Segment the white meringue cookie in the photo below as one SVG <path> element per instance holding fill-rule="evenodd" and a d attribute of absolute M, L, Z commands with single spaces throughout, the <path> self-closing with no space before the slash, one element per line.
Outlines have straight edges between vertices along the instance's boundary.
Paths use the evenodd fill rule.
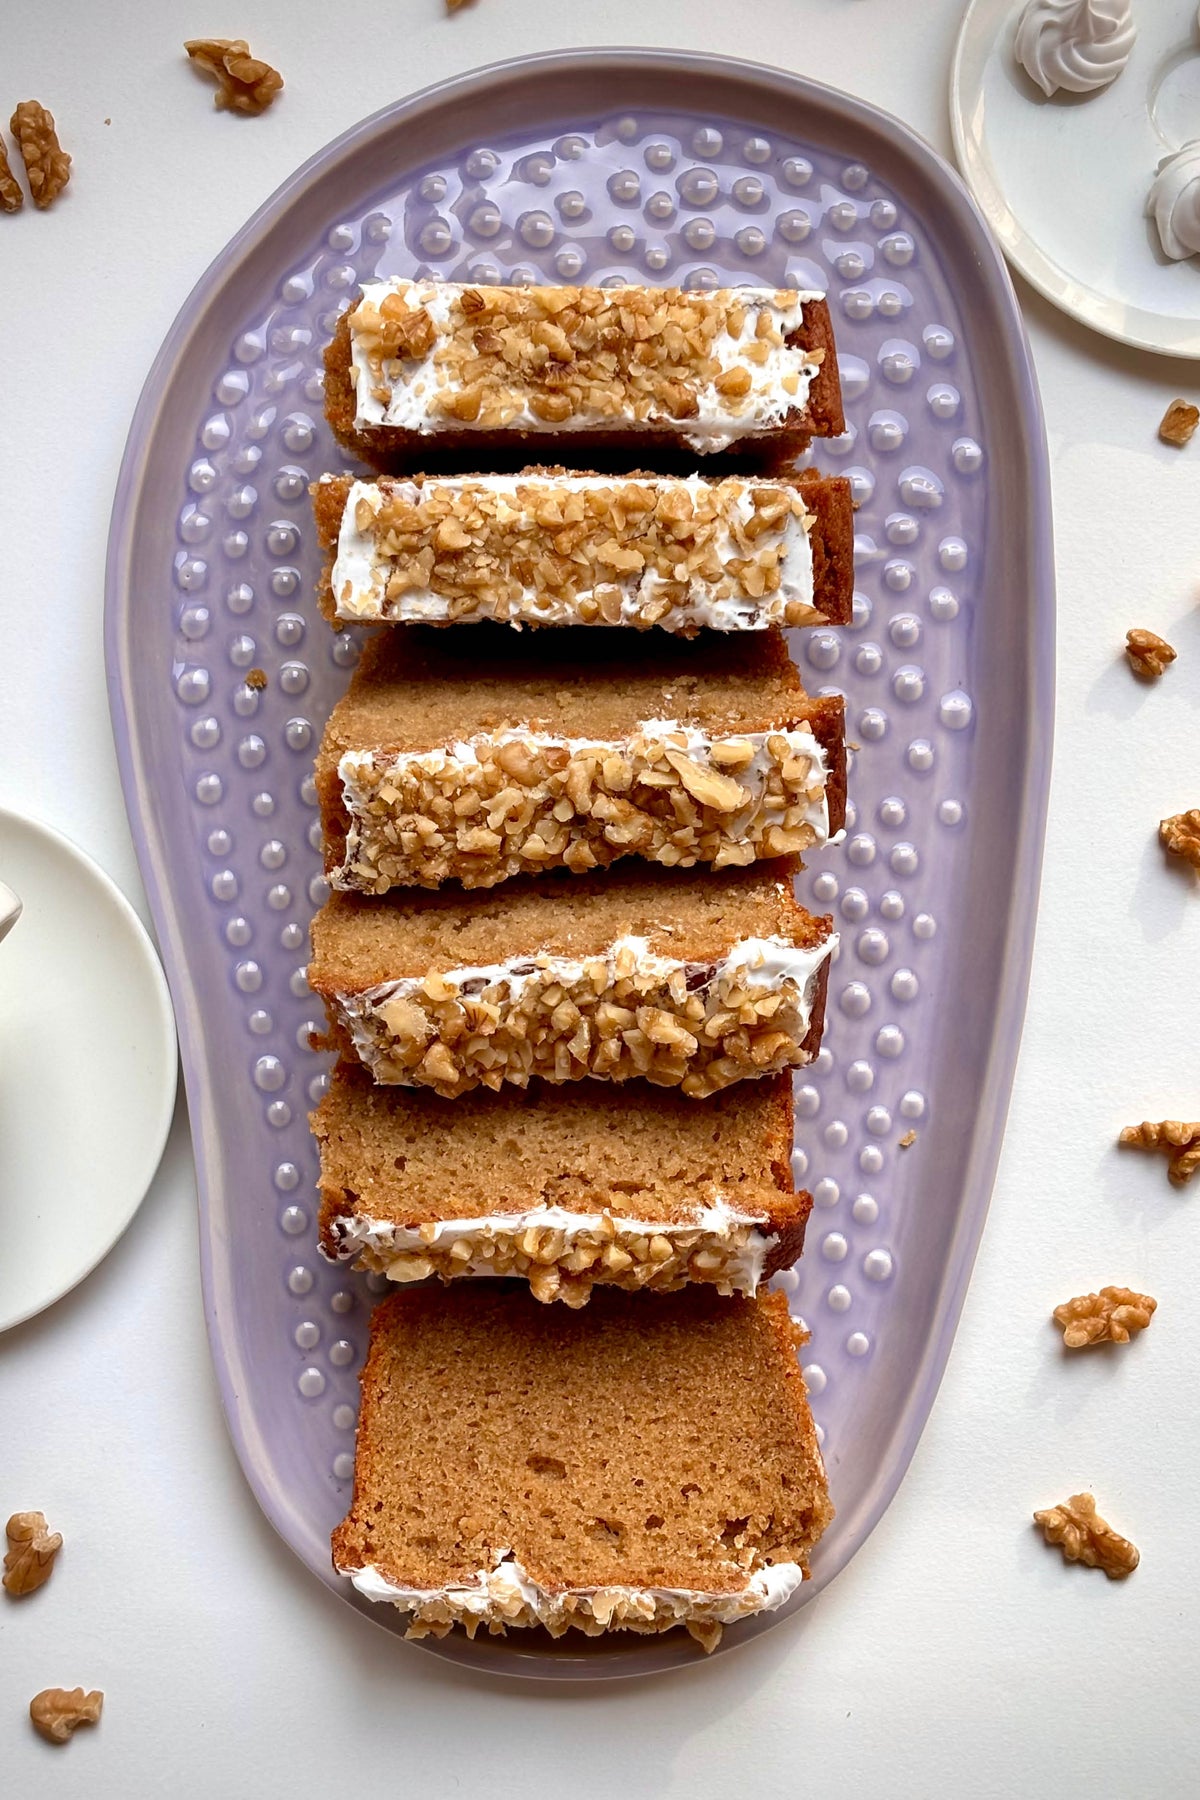
<path fill-rule="evenodd" d="M 1015 58 L 1048 97 L 1062 88 L 1077 93 L 1089 93 L 1110 84 L 1125 69 L 1136 37 L 1130 0 L 1028 0 L 1017 25 L 1014 47 Z"/>
<path fill-rule="evenodd" d="M 1146 206 L 1147 215 L 1153 217 L 1165 255 L 1173 260 L 1181 260 L 1200 253 L 1200 138 L 1186 144 L 1163 160 L 1151 185 Z"/>

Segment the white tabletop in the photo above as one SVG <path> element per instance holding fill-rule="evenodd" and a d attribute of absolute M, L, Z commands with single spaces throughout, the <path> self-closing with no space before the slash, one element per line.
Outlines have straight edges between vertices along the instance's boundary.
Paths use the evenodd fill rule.
<path fill-rule="evenodd" d="M 1200 1108 L 1200 885 L 1165 867 L 1154 837 L 1158 817 L 1200 803 L 1200 440 L 1181 454 L 1157 443 L 1156 424 L 1171 397 L 1200 392 L 1200 365 L 1174 364 L 1093 338 L 1022 290 L 1048 417 L 1059 572 L 1059 673 L 1054 782 L 1034 973 L 1009 1129 L 987 1229 L 946 1379 L 908 1476 L 881 1526 L 840 1579 L 799 1617 L 732 1656 L 650 1684 L 567 1692 L 473 1679 L 375 1629 L 310 1579 L 260 1516 L 227 1442 L 207 1352 L 200 1302 L 192 1161 L 183 1102 L 160 1174 L 132 1230 L 93 1277 L 45 1316 L 0 1338 L 0 1512 L 41 1507 L 68 1541 L 50 1586 L 28 1602 L 0 1605 L 0 1791 L 9 1797 L 300 1796 L 342 1792 L 616 1796 L 820 1795 L 823 1800 L 957 1796 L 1195 1794 L 1200 1636 L 1197 1572 L 1196 1277 L 1200 1193 L 1170 1189 L 1162 1162 L 1112 1150 L 1121 1123 Z M 152 354 L 193 283 L 239 225 L 303 159 L 363 115 L 432 80 L 517 53 L 585 43 L 677 45 L 775 61 L 859 94 L 906 119 L 948 155 L 946 82 L 961 0 L 590 0 L 484 0 L 447 20 L 440 0 L 266 0 L 198 9 L 179 0 L 64 1 L 4 9 L 0 114 L 31 95 L 53 108 L 76 166 L 68 199 L 52 213 L 0 219 L 0 588 L 6 621 L 0 714 L 0 803 L 32 810 L 88 848 L 145 912 L 111 749 L 101 654 L 102 568 L 112 490 L 129 419 Z M 1143 1551 L 1142 1567 L 1123 1585 L 1063 1563 L 1034 1538 L 1030 1511 L 1086 1486 Z M 1132 1283 L 1160 1299 L 1152 1330 L 1130 1351 L 1063 1362 L 1046 1315 L 1057 1300 L 1108 1282 Z M 220 115 L 179 56 L 196 30 L 242 34 L 284 70 L 286 94 L 258 121 Z M 57 1752 L 33 1736 L 25 1709 L 38 1688 L 81 1683 L 106 1690 L 103 1723 Z M 1117 653 L 1131 624 L 1162 630 L 1181 657 L 1157 689 L 1137 686 Z M 90 406 L 73 402 L 82 367 Z"/>

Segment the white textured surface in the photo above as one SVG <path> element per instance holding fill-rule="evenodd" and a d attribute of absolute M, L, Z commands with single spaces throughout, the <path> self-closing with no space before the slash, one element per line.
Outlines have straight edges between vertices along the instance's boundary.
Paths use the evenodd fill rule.
<path fill-rule="evenodd" d="M 1119 1123 L 1195 1104 L 1200 890 L 1163 864 L 1152 834 L 1160 814 L 1200 803 L 1195 751 L 1200 710 L 1200 441 L 1181 454 L 1157 443 L 1156 422 L 1175 394 L 1196 395 L 1196 367 L 1138 355 L 1086 334 L 1023 290 L 1049 419 L 1059 550 L 1059 700 L 1054 791 L 1030 1013 L 993 1209 L 945 1384 L 908 1477 L 876 1535 L 834 1587 L 798 1620 L 715 1665 L 640 1686 L 565 1695 L 470 1679 L 378 1632 L 308 1579 L 261 1519 L 225 1439 L 203 1337 L 190 1154 L 182 1111 L 152 1196 L 110 1260 L 60 1307 L 0 1340 L 0 1511 L 40 1506 L 67 1540 L 50 1585 L 26 1603 L 0 1605 L 0 1766 L 5 1794 L 118 1800 L 159 1790 L 165 1768 L 185 1800 L 220 1792 L 276 1800 L 353 1786 L 368 1795 L 396 1792 L 398 1741 L 407 1785 L 539 1800 L 569 1778 L 583 1797 L 819 1794 L 822 1800 L 990 1800 L 1063 1791 L 1109 1800 L 1151 1785 L 1159 1800 L 1194 1792 L 1200 1633 L 1194 1519 L 1196 1338 L 1192 1323 L 1197 1201 L 1169 1189 L 1161 1164 L 1110 1150 Z M 112 482 L 147 361 L 193 281 L 253 208 L 329 137 L 401 91 L 501 56 L 572 43 L 669 43 L 776 59 L 877 101 L 947 149 L 943 88 L 960 7 L 948 0 L 902 9 L 878 0 L 757 0 L 741 12 L 715 0 L 605 0 L 573 13 L 539 0 L 484 0 L 447 22 L 439 0 L 405 0 L 403 80 L 389 57 L 338 66 L 332 14 L 308 0 L 264 0 L 202 20 L 175 0 L 130 0 L 111 12 L 70 0 L 65 15 L 30 9 L 4 21 L 9 99 L 37 95 L 58 112 L 77 177 L 57 212 L 0 220 L 0 330 L 19 355 L 6 376 L 0 586 L 9 603 L 0 745 L 0 803 L 30 806 L 87 847 L 141 904 L 111 752 L 100 657 L 100 577 Z M 1061 1564 L 1027 1529 L 1029 1511 L 1086 1484 L 1143 1551 L 1140 1570 L 1122 1587 Z M 1044 1315 L 1058 1299 L 1114 1279 L 1147 1288 L 1161 1302 L 1152 1330 L 1126 1352 L 1063 1363 Z M 219 115 L 176 51 L 201 24 L 276 57 L 290 84 L 273 112 L 254 122 Z M 74 362 L 32 355 L 65 269 L 87 285 L 90 408 L 73 411 Z M 24 1710 L 38 1687 L 81 1682 L 107 1690 L 103 1723 L 59 1752 L 33 1737 Z M 1132 623 L 1160 629 L 1181 653 L 1157 689 L 1137 686 L 1115 653 Z M 49 586 L 27 520 L 42 515 L 48 466 L 70 522 Z M 396 31 L 396 6 L 363 0 L 360 19 Z"/>

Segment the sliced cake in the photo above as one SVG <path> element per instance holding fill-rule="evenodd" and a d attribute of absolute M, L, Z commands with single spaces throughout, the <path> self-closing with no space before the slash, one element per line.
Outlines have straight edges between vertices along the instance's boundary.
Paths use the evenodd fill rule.
<path fill-rule="evenodd" d="M 510 624 L 655 627 L 688 637 L 703 628 L 726 633 L 849 621 L 853 605 L 853 517 L 849 484 L 844 478 L 676 477 L 642 474 L 625 478 L 536 468 L 516 475 L 415 476 L 367 481 L 327 474 L 312 488 L 319 538 L 329 557 L 320 591 L 320 607 L 331 623 L 469 624 L 488 619 Z"/>
<path fill-rule="evenodd" d="M 520 1276 L 538 1299 L 583 1306 L 596 1283 L 668 1292 L 691 1280 L 712 1283 L 722 1292 L 754 1292 L 760 1282 L 799 1257 L 811 1201 L 792 1181 L 793 1106 L 790 1076 L 776 1075 L 700 1102 L 641 1083 L 584 1082 L 496 1094 L 483 1089 L 449 1101 L 427 1091 L 374 1084 L 364 1068 L 341 1063 L 311 1120 L 320 1153 L 321 1245 L 326 1256 L 406 1282 L 429 1278 Z"/>
<path fill-rule="evenodd" d="M 502 894 L 404 890 L 376 899 L 335 892 L 313 920 L 309 983 L 324 1000 L 335 1046 L 363 1062 L 378 1083 L 430 1087 L 451 1098 L 477 1086 L 526 1085 L 534 1075 L 559 1084 L 592 1077 L 620 1082 L 637 1076 L 700 1098 L 740 1080 L 807 1063 L 820 1046 L 829 963 L 837 942 L 830 919 L 810 916 L 793 897 L 790 864 L 701 875 L 623 865 L 601 877 L 550 876 L 510 883 Z"/>
<path fill-rule="evenodd" d="M 317 762 L 327 873 L 334 886 L 379 894 L 396 885 L 488 887 L 519 874 L 564 867 L 579 874 L 633 855 L 679 870 L 710 862 L 717 869 L 800 852 L 842 828 L 845 806 L 844 703 L 840 697 L 806 697 L 779 631 L 685 641 L 662 636 L 630 650 L 628 634 L 618 629 L 545 633 L 533 639 L 483 624 L 467 634 L 415 627 L 372 634 L 347 693 L 332 711 Z"/>
<path fill-rule="evenodd" d="M 339 441 L 377 467 L 420 468 L 432 449 L 464 455 L 548 452 L 562 461 L 564 441 L 571 444 L 570 460 L 615 447 L 635 463 L 672 450 L 699 456 L 745 448 L 779 461 L 795 454 L 813 436 L 837 435 L 845 429 L 830 317 L 823 294 L 787 289 L 745 288 L 692 291 L 655 287 L 484 286 L 395 277 L 368 285 L 342 316 L 326 355 L 326 413 Z"/>
<path fill-rule="evenodd" d="M 333 1563 L 368 1599 L 392 1603 L 410 1616 L 409 1637 L 544 1625 L 556 1638 L 572 1627 L 592 1636 L 616 1629 L 654 1634 L 682 1624 L 710 1651 L 726 1624 L 784 1604 L 805 1580 L 812 1551 L 833 1514 L 796 1351 L 801 1336 L 780 1293 L 728 1300 L 699 1285 L 665 1296 L 598 1290 L 585 1312 L 537 1306 L 524 1284 L 490 1283 L 479 1287 L 401 1289 L 375 1309 L 363 1374 L 352 1505 L 332 1539 Z"/>

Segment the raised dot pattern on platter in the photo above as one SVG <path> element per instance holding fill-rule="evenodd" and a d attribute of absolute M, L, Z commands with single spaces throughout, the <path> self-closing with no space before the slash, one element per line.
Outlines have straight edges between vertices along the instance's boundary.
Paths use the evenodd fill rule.
<path fill-rule="evenodd" d="M 211 372 L 190 462 L 181 470 L 173 565 L 176 634 L 170 676 L 177 705 L 184 802 L 193 810 L 198 864 L 243 1043 L 243 1103 L 256 1116 L 259 1166 L 245 1174 L 277 1237 L 277 1289 L 263 1298 L 292 1357 L 288 1394 L 309 1452 L 336 1485 L 348 1482 L 366 1312 L 379 1283 L 325 1264 L 316 1249 L 316 1158 L 305 1117 L 327 1085 L 326 1058 L 312 1047 L 315 1007 L 304 977 L 308 919 L 325 894 L 311 762 L 324 720 L 358 654 L 352 633 L 332 634 L 314 607 L 320 559 L 308 507 L 308 482 L 345 462 L 323 422 L 320 348 L 359 281 L 392 272 L 460 280 L 822 287 L 834 318 L 847 419 L 844 437 L 816 445 L 809 462 L 849 478 L 856 506 L 856 594 L 851 627 L 794 634 L 793 649 L 811 692 L 846 692 L 851 771 L 846 843 L 813 857 L 799 888 L 805 904 L 833 914 L 841 936 L 822 1055 L 797 1076 L 796 1176 L 814 1192 L 818 1213 L 804 1262 L 778 1280 L 813 1334 L 803 1355 L 818 1419 L 886 1346 L 891 1298 L 904 1278 L 904 1208 L 917 1192 L 930 1104 L 922 1086 L 937 997 L 940 895 L 950 859 L 963 854 L 975 715 L 962 675 L 982 534 L 987 441 L 959 350 L 957 318 L 921 229 L 873 168 L 773 134 L 666 113 L 622 116 L 548 138 L 472 144 L 357 215 L 328 220 L 303 266 L 282 269 Z"/>

